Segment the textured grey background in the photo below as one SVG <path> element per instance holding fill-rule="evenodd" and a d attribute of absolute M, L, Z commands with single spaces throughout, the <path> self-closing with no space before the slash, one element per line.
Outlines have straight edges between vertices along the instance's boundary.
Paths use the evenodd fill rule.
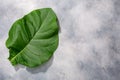
<path fill-rule="evenodd" d="M 0 0 L 0 80 L 120 80 L 120 0 Z M 53 58 L 48 62 L 41 66 L 34 69 L 27 68 L 23 66 L 19 65 L 15 67 L 13 67 L 7 59 L 9 55 L 8 50 L 5 46 L 5 40 L 7 39 L 7 35 L 10 28 L 14 21 L 15 21 L 31 11 L 35 9 L 42 8 L 44 7 L 51 7 L 56 13 L 59 19 L 61 28 L 61 31 L 59 35 L 60 37 L 60 41 L 59 46 L 55 53 Z"/>

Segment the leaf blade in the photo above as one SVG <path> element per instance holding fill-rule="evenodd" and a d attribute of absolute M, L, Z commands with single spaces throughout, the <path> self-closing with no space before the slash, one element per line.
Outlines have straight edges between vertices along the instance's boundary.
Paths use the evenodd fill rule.
<path fill-rule="evenodd" d="M 57 48 L 59 39 L 58 37 L 59 25 L 57 24 L 58 22 L 57 16 L 51 8 L 45 8 L 41 9 L 35 10 L 26 15 L 25 16 L 14 23 L 9 32 L 9 37 L 6 42 L 6 45 L 8 49 L 10 49 L 9 53 L 10 53 L 9 59 L 13 65 L 21 64 L 25 65 L 29 67 L 34 67 L 40 65 L 50 59 L 54 52 Z M 40 54 L 40 56 L 35 56 L 35 54 Z M 34 48 L 33 50 L 32 47 L 29 46 L 33 46 Z M 31 57 L 31 59 L 27 58 L 30 57 Z"/>

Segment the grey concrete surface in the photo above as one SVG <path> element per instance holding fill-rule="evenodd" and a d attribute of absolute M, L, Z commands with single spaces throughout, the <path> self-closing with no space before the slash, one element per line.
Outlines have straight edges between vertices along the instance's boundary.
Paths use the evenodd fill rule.
<path fill-rule="evenodd" d="M 120 0 L 0 0 L 0 80 L 120 80 Z M 8 32 L 13 22 L 20 18 L 34 9 L 43 8 L 45 7 L 51 7 L 56 13 L 58 17 L 61 28 L 61 30 L 59 34 L 60 40 L 58 49 L 56 50 L 53 58 L 49 61 L 40 67 L 38 67 L 33 69 L 27 68 L 26 67 L 21 65 L 17 65 L 16 67 L 12 66 L 8 59 L 7 59 L 9 55 L 8 50 L 5 46 L 5 42 L 8 36 Z"/>

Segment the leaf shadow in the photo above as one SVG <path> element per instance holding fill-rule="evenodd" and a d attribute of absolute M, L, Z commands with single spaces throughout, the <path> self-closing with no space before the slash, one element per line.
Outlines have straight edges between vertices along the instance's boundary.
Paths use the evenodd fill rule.
<path fill-rule="evenodd" d="M 26 67 L 23 65 L 19 64 L 15 66 L 14 67 L 15 70 L 17 71 L 22 68 L 22 69 L 26 68 L 26 70 L 32 74 L 36 74 L 42 72 L 46 72 L 52 64 L 53 62 L 54 56 L 52 56 L 49 61 L 48 61 L 37 67 L 33 68 Z"/>
<path fill-rule="evenodd" d="M 33 68 L 28 68 L 27 66 L 26 70 L 31 73 L 34 74 L 41 72 L 46 72 L 52 64 L 53 62 L 54 57 L 55 56 L 51 57 L 52 58 L 48 61 L 37 67 Z"/>
<path fill-rule="evenodd" d="M 26 66 L 19 64 L 15 66 L 14 65 L 14 69 L 17 71 L 22 68 L 26 68 L 24 67 Z"/>
<path fill-rule="evenodd" d="M 61 33 L 61 29 L 59 19 L 57 17 L 57 22 L 59 29 L 59 33 Z"/>

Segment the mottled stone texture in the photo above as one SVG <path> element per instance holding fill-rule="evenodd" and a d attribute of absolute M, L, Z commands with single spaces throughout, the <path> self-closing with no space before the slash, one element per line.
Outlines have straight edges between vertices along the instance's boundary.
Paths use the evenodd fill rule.
<path fill-rule="evenodd" d="M 0 0 L 0 80 L 120 80 L 120 0 Z M 59 24 L 60 22 L 61 29 L 59 34 L 60 40 L 59 46 L 55 53 L 53 58 L 49 61 L 43 65 L 39 67 L 33 69 L 24 67 L 25 66 L 20 65 L 13 67 L 7 59 L 9 55 L 7 48 L 5 46 L 5 40 L 7 39 L 8 35 L 7 35 L 10 28 L 14 21 L 15 21 L 31 11 L 35 9 L 42 8 L 44 7 L 51 7 L 56 13 L 59 19 Z"/>

